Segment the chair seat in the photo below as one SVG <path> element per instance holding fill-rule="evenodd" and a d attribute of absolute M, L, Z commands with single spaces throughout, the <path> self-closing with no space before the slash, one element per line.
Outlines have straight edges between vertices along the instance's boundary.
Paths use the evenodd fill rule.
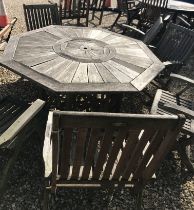
<path fill-rule="evenodd" d="M 151 114 L 159 114 L 163 115 L 167 114 L 172 115 L 174 114 L 170 112 L 160 105 L 167 103 L 170 103 L 178 105 L 193 111 L 194 109 L 194 105 L 192 101 L 184 99 L 183 97 L 179 97 L 172 93 L 168 91 L 166 91 L 159 89 L 156 94 L 153 102 L 151 110 Z M 191 119 L 187 118 L 185 123 L 182 129 L 182 131 L 184 134 L 193 135 L 194 133 L 194 119 Z"/>

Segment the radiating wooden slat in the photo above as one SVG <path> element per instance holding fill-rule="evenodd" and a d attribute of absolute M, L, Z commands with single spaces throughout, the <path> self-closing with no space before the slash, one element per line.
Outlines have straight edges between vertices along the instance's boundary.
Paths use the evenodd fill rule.
<path fill-rule="evenodd" d="M 51 60 L 58 57 L 58 55 L 54 53 L 51 53 L 47 55 L 41 55 L 43 56 L 28 58 L 24 59 L 20 58 L 22 59 L 17 59 L 17 61 L 18 61 L 29 66 L 31 66 L 41 63 Z"/>
<path fill-rule="evenodd" d="M 93 38 L 99 40 L 101 40 L 106 37 L 110 35 L 110 33 L 108 32 L 101 31 L 101 32 L 96 34 L 92 34 Z M 92 37 L 91 36 L 91 38 L 92 38 Z"/>
<path fill-rule="evenodd" d="M 52 73 L 52 69 L 55 69 L 55 66 L 60 64 L 61 63 L 65 62 L 63 61 L 65 60 L 61 57 L 58 57 L 52 60 L 50 60 L 46 62 L 33 66 L 31 68 L 41 73 L 48 73 L 46 72 L 51 71 Z"/>
<path fill-rule="evenodd" d="M 100 63 L 95 63 L 96 68 L 97 66 L 98 71 L 100 74 L 104 82 L 110 82 L 108 83 L 113 82 L 117 82 L 119 81 L 113 74 L 109 72 L 107 68 Z"/>
<path fill-rule="evenodd" d="M 88 66 L 88 73 L 89 83 L 103 83 L 103 80 L 96 67 L 93 63 L 89 63 Z"/>
<path fill-rule="evenodd" d="M 134 70 L 124 66 L 121 64 L 119 64 L 119 63 L 112 60 L 110 60 L 106 62 L 113 66 L 119 70 L 123 73 L 127 75 L 128 76 L 133 79 L 139 75 L 139 73 L 135 71 Z"/>
<path fill-rule="evenodd" d="M 69 65 L 72 65 L 70 64 L 74 61 L 70 60 L 66 59 L 67 60 L 63 60 L 63 62 L 56 66 L 55 67 L 51 73 L 52 76 L 51 77 L 61 82 L 62 82 L 65 76 Z"/>
<path fill-rule="evenodd" d="M 125 48 L 116 48 L 116 52 L 119 54 L 121 54 L 129 56 L 136 56 L 141 58 L 145 58 L 149 59 L 149 58 L 145 52 L 141 49 L 137 49 Z"/>
<path fill-rule="evenodd" d="M 132 78 L 131 78 L 122 72 L 118 70 L 118 69 L 111 65 L 107 62 L 103 62 L 102 64 L 117 78 L 121 83 L 128 83 L 132 81 Z"/>
<path fill-rule="evenodd" d="M 22 60 L 34 58 L 39 58 L 43 56 L 46 57 L 44 56 L 49 56 L 55 54 L 53 51 L 45 50 L 46 51 L 39 52 L 37 51 L 36 53 L 36 51 L 31 53 L 24 51 L 21 53 L 17 53 L 15 54 L 14 59 L 19 61 Z"/>
<path fill-rule="evenodd" d="M 46 32 L 58 37 L 62 39 L 65 39 L 70 40 L 70 37 L 67 37 L 67 33 L 66 33 L 62 30 L 59 29 L 61 28 L 58 28 L 55 26 L 50 27 L 52 26 L 48 27 L 44 29 Z"/>
<path fill-rule="evenodd" d="M 75 73 L 76 72 L 79 65 L 79 63 L 77 62 L 72 62 L 66 69 L 66 73 L 62 79 L 61 77 L 61 82 L 71 83 Z"/>
<path fill-rule="evenodd" d="M 118 52 L 113 59 L 114 59 L 114 58 L 128 63 L 134 65 L 132 66 L 136 66 L 144 68 L 144 69 L 149 67 L 149 66 L 153 64 L 153 60 L 152 62 L 149 58 L 144 58 L 136 56 L 133 55 L 129 56 L 125 54 L 126 55 L 122 54 L 118 54 Z"/>
<path fill-rule="evenodd" d="M 88 83 L 88 79 L 87 68 L 88 64 L 86 63 L 80 63 L 75 74 L 73 78 L 72 83 Z"/>
<path fill-rule="evenodd" d="M 99 37 L 102 32 L 100 31 L 102 30 L 99 30 L 95 29 L 91 31 L 89 39 L 90 38 L 94 39 L 97 38 L 98 40 L 98 35 Z M 107 34 L 108 34 L 108 33 L 107 32 Z"/>

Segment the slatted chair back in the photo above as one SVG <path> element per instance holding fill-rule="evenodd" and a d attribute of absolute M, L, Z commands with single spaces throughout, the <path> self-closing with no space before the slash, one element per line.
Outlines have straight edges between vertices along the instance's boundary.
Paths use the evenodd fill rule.
<path fill-rule="evenodd" d="M 143 39 L 143 42 L 147 44 L 149 44 L 154 40 L 155 40 L 157 36 L 161 31 L 164 25 L 163 19 L 160 15 L 159 17 L 155 22 L 152 27 L 148 30 Z"/>
<path fill-rule="evenodd" d="M 168 4 L 168 0 L 143 0 L 141 4 L 140 21 L 140 25 L 143 22 L 149 24 L 151 21 L 151 23 L 155 22 L 160 15 L 165 12 L 166 9 Z"/>
<path fill-rule="evenodd" d="M 57 4 L 42 4 L 26 5 L 24 4 L 23 6 L 25 19 L 26 25 L 28 31 L 37 29 L 51 25 L 60 25 L 61 23 L 59 16 Z"/>
<path fill-rule="evenodd" d="M 157 46 L 157 54 L 159 58 L 163 61 L 173 61 L 184 62 L 188 57 L 192 51 L 194 47 L 194 31 L 179 25 L 177 25 L 173 23 L 169 23 L 165 32 Z"/>
<path fill-rule="evenodd" d="M 45 175 L 48 176 L 51 174 L 51 186 L 53 190 L 60 185 L 69 186 L 77 187 L 91 186 L 96 187 L 105 185 L 109 186 L 117 184 L 120 185 L 133 183 L 134 184 L 139 184 L 151 178 L 157 168 L 174 143 L 182 125 L 186 119 L 182 116 L 171 116 L 151 115 L 129 114 L 99 113 L 67 112 L 54 111 L 53 114 L 51 138 L 52 144 L 49 138 L 47 143 L 52 145 L 52 149 L 44 151 L 47 156 L 51 151 L 52 161 L 45 159 Z M 49 148 L 45 143 L 44 147 Z M 48 167 L 52 163 L 52 166 Z"/>
<path fill-rule="evenodd" d="M 65 19 L 77 19 L 77 23 L 79 26 L 80 22 L 80 18 L 86 18 L 86 26 L 88 26 L 88 20 L 90 4 L 89 0 L 59 0 L 59 11 L 60 17 L 62 20 Z"/>

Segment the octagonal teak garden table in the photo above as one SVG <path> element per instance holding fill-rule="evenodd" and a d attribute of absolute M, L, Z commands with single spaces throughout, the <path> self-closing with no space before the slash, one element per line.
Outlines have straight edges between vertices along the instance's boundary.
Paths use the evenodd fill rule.
<path fill-rule="evenodd" d="M 138 40 L 134 39 L 105 30 L 96 28 L 53 26 L 49 26 L 44 28 L 33 31 L 27 32 L 17 36 L 13 36 L 10 40 L 5 50 L 4 54 L 0 59 L 0 64 L 5 67 L 22 76 L 36 82 L 44 87 L 53 91 L 62 93 L 75 92 L 81 92 L 85 93 L 92 92 L 129 92 L 140 91 L 152 80 L 157 76 L 164 67 L 160 60 L 152 53 L 144 43 Z"/>

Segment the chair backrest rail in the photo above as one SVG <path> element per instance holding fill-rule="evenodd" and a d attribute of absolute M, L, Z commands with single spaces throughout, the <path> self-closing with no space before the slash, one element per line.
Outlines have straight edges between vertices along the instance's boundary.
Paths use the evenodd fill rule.
<path fill-rule="evenodd" d="M 130 114 L 96 113 L 66 112 L 54 111 L 51 137 L 52 141 L 52 186 L 55 187 L 60 180 L 79 181 L 110 181 L 131 182 L 142 179 L 146 180 L 150 178 L 161 161 L 172 146 L 186 118 L 179 116 L 146 115 Z"/>

